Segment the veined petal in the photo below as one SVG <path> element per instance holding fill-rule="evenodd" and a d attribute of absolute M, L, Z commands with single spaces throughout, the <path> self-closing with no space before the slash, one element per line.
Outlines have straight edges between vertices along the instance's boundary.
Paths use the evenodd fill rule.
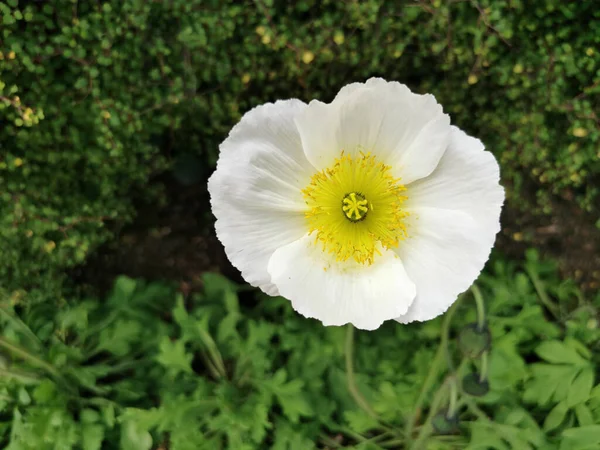
<path fill-rule="evenodd" d="M 314 237 L 307 235 L 301 239 L 277 249 L 269 260 L 268 270 L 281 295 L 289 299 L 294 309 L 304 316 L 322 321 L 324 325 L 340 325 L 351 323 L 358 328 L 370 330 L 377 328 L 385 321 L 406 313 L 415 295 L 415 286 L 406 274 L 401 260 L 392 251 L 383 251 L 374 264 L 368 266 L 350 262 L 343 264 L 329 261 L 319 246 L 314 243 Z"/>
<path fill-rule="evenodd" d="M 432 95 L 420 95 L 412 93 L 404 84 L 373 78 L 364 83 L 353 83 L 343 88 L 330 105 L 314 100 L 296 119 L 308 160 L 320 170 L 330 166 L 342 151 L 352 155 L 360 151 L 373 153 L 381 160 L 392 167 L 394 175 L 402 179 L 405 184 L 427 176 L 434 170 L 447 146 L 450 132 L 450 120 Z"/>
<path fill-rule="evenodd" d="M 396 252 L 402 260 L 408 276 L 416 284 L 417 294 L 407 313 L 396 318 L 400 322 L 423 321 L 432 319 L 445 312 L 454 302 L 459 294 L 467 290 L 480 273 L 486 262 L 494 242 L 495 234 L 483 228 L 470 216 L 464 212 L 431 208 L 415 208 L 410 211 L 410 237 L 401 243 Z"/>
<path fill-rule="evenodd" d="M 270 295 L 277 295 L 277 288 L 272 284 L 267 269 L 268 262 L 275 249 L 301 238 L 306 232 L 304 213 L 306 207 L 301 191 L 308 183 L 314 170 L 304 155 L 294 119 L 307 106 L 299 100 L 288 100 L 259 106 L 245 114 L 220 147 L 220 155 L 215 173 L 211 177 L 208 184 L 213 214 L 217 217 L 216 228 L 217 236 L 223 244 L 228 258 L 242 273 L 243 277 L 252 285 L 257 286 Z"/>

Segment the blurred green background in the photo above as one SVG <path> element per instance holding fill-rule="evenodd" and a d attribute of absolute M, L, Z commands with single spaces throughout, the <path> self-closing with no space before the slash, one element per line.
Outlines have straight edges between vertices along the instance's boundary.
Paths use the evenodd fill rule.
<path fill-rule="evenodd" d="M 526 0 L 315 1 L 123 0 L 1 0 L 0 5 L 0 324 L 0 448 L 19 450 L 358 449 L 600 449 L 599 307 L 600 261 L 600 10 L 594 1 Z M 294 314 L 286 300 L 268 298 L 245 285 L 227 261 L 213 231 L 205 181 L 215 167 L 219 144 L 245 111 L 258 104 L 282 98 L 331 100 L 342 85 L 373 76 L 402 81 L 419 93 L 432 92 L 459 127 L 482 139 L 500 162 L 508 198 L 495 254 L 477 283 L 445 316 L 424 324 L 387 324 L 373 333 L 326 327 Z"/>

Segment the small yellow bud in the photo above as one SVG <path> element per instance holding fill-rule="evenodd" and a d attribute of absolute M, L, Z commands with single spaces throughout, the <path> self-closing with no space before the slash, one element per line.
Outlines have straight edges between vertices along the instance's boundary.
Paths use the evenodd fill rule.
<path fill-rule="evenodd" d="M 345 41 L 345 37 L 343 32 L 340 31 L 336 31 L 333 38 L 334 42 L 338 45 L 342 45 Z"/>
<path fill-rule="evenodd" d="M 241 79 L 243 84 L 248 84 L 250 82 L 251 78 L 251 77 L 248 73 L 244 73 Z"/>
<path fill-rule="evenodd" d="M 314 60 L 315 56 L 313 52 L 307 50 L 307 51 L 304 52 L 302 56 L 302 60 L 305 64 L 309 64 Z"/>
<path fill-rule="evenodd" d="M 468 81 L 467 79 L 469 85 L 473 85 L 477 83 L 478 81 L 478 77 L 476 75 L 472 74 L 470 76 L 469 74 Z"/>
<path fill-rule="evenodd" d="M 53 241 L 48 241 L 44 246 L 44 250 L 49 253 L 53 251 L 56 247 L 56 243 Z"/>
<path fill-rule="evenodd" d="M 268 35 L 264 35 L 261 40 L 263 44 L 267 45 L 268 44 L 271 42 L 271 37 Z"/>
<path fill-rule="evenodd" d="M 15 158 L 13 162 L 13 164 L 15 167 L 19 167 L 23 165 L 23 160 L 20 158 Z"/>
<path fill-rule="evenodd" d="M 591 57 L 592 56 L 596 53 L 595 52 L 593 48 L 590 47 L 586 49 L 586 55 Z"/>
<path fill-rule="evenodd" d="M 516 74 L 520 74 L 522 73 L 524 69 L 522 65 L 520 64 L 516 64 L 513 68 L 513 72 Z"/>
<path fill-rule="evenodd" d="M 513 239 L 518 242 L 521 242 L 523 239 L 523 233 L 519 232 L 515 232 L 513 235 Z"/>
<path fill-rule="evenodd" d="M 266 30 L 264 26 L 257 26 L 255 30 L 256 33 L 260 36 L 264 36 L 266 32 Z"/>
<path fill-rule="evenodd" d="M 393 57 L 396 59 L 398 58 L 402 55 L 402 51 L 401 50 L 397 50 L 393 53 Z"/>
<path fill-rule="evenodd" d="M 10 51 L 7 56 L 8 56 L 8 59 L 13 60 L 11 59 L 15 59 L 16 55 L 14 51 Z"/>
<path fill-rule="evenodd" d="M 109 112 L 105 110 L 103 111 L 102 112 L 102 117 L 105 119 L 109 119 L 111 116 L 110 112 Z"/>
<path fill-rule="evenodd" d="M 588 132 L 587 130 L 581 127 L 580 127 L 573 129 L 572 134 L 576 137 L 583 137 L 587 136 Z"/>
<path fill-rule="evenodd" d="M 33 235 L 33 231 L 29 229 L 27 231 L 26 229 L 25 235 L 26 237 L 31 238 Z"/>

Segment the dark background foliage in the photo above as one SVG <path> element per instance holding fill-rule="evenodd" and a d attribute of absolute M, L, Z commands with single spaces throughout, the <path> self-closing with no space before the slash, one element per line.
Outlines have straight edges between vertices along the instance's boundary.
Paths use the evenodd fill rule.
<path fill-rule="evenodd" d="M 599 417 L 591 350 L 597 334 L 597 304 L 592 303 L 600 281 L 600 247 L 598 238 L 600 106 L 600 12 L 593 1 L 458 0 L 380 1 L 61 0 L 57 1 L 0 0 L 0 291 L 6 355 L 0 399 L 2 444 L 13 450 L 22 449 L 274 448 L 283 449 L 346 446 L 401 448 L 409 443 L 436 448 L 574 448 L 595 448 Z M 457 125 L 482 139 L 499 160 L 508 196 L 495 269 L 488 270 L 484 291 L 494 343 L 490 356 L 490 390 L 480 406 L 472 400 L 461 402 L 459 425 L 435 422 L 438 406 L 446 404 L 468 365 L 428 367 L 438 347 L 458 355 L 454 340 L 465 322 L 454 319 L 445 336 L 441 321 L 357 335 L 356 363 L 362 372 L 354 378 L 348 373 L 348 337 L 345 330 L 323 329 L 292 314 L 285 303 L 257 302 L 255 293 L 243 290 L 241 310 L 231 296 L 237 290 L 222 279 L 204 277 L 207 271 L 219 271 L 239 281 L 214 237 L 204 181 L 214 168 L 219 144 L 242 114 L 255 105 L 282 98 L 331 100 L 341 85 L 373 76 L 402 81 L 418 92 L 433 92 Z M 564 281 L 535 257 L 524 260 L 524 249 L 535 245 L 543 255 L 557 257 Z M 119 273 L 153 280 L 168 278 L 177 284 L 119 278 L 112 294 L 106 293 Z M 570 379 L 563 390 L 545 394 L 540 386 Z M 455 433 L 429 439 L 433 422 Z M 405 344 L 416 340 L 418 351 L 407 353 Z M 462 306 L 465 316 L 476 314 L 474 306 Z M 553 348 L 539 347 L 545 338 Z"/>

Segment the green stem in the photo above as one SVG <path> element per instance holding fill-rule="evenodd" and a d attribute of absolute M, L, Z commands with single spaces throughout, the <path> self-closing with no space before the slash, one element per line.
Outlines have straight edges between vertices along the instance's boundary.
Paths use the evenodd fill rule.
<path fill-rule="evenodd" d="M 460 296 L 447 312 L 444 318 L 441 333 L 441 341 L 436 354 L 430 366 L 430 369 L 420 392 L 412 414 L 405 427 L 405 436 L 408 443 L 411 441 L 415 425 L 420 415 L 426 397 L 440 373 L 444 356 L 446 357 L 448 367 L 452 372 L 454 368 L 451 356 L 448 349 L 450 323 L 454 314 L 463 296 Z"/>
<path fill-rule="evenodd" d="M 483 412 L 471 398 L 465 398 L 464 401 L 470 411 L 481 420 L 489 422 L 490 420 L 488 416 Z"/>
<path fill-rule="evenodd" d="M 360 407 L 371 417 L 378 420 L 378 417 L 369 404 L 357 388 L 354 375 L 353 361 L 354 337 L 354 327 L 350 323 L 347 327 L 345 346 L 345 354 L 346 370 L 348 389 L 350 393 L 358 405 Z"/>
<path fill-rule="evenodd" d="M 0 305 L 0 311 L 16 328 L 20 329 L 27 338 L 38 348 L 43 347 L 43 344 L 27 325 L 3 306 Z"/>
<path fill-rule="evenodd" d="M 449 404 L 447 412 L 446 417 L 451 418 L 455 417 L 457 411 L 458 393 L 457 380 L 453 377 L 450 383 L 450 395 Z"/>
<path fill-rule="evenodd" d="M 40 379 L 34 375 L 25 372 L 12 369 L 0 369 L 0 377 L 18 380 L 19 381 L 25 384 L 32 384 L 39 383 Z"/>
<path fill-rule="evenodd" d="M 482 353 L 481 358 L 480 378 L 480 382 L 482 382 L 487 379 L 488 363 L 488 352 L 486 351 Z"/>
<path fill-rule="evenodd" d="M 445 353 L 448 367 L 449 371 L 452 372 L 456 369 L 455 368 L 449 348 L 449 342 L 450 324 L 453 317 L 463 296 L 461 295 L 457 300 L 447 312 L 442 325 L 440 346 L 442 347 Z"/>
<path fill-rule="evenodd" d="M 476 304 L 477 312 L 477 327 L 479 331 L 483 330 L 485 326 L 485 306 L 483 297 L 480 290 L 477 285 L 473 284 L 471 288 Z"/>
<path fill-rule="evenodd" d="M 434 416 L 437 412 L 442 401 L 445 389 L 452 378 L 449 377 L 436 393 L 433 400 L 427 417 L 423 425 L 420 430 L 419 434 L 412 447 L 409 447 L 413 450 L 421 450 L 425 448 L 424 446 L 425 442 L 431 433 L 432 431 L 432 427 L 431 422 Z"/>
<path fill-rule="evenodd" d="M 198 331 L 199 335 L 205 346 L 208 353 L 208 358 L 210 358 L 212 362 L 213 366 L 219 375 L 220 378 L 226 378 L 227 374 L 224 362 L 220 353 L 217 345 L 210 335 L 210 334 L 200 328 Z"/>
<path fill-rule="evenodd" d="M 559 319 L 559 309 L 557 305 L 555 305 L 547 294 L 542 281 L 538 276 L 536 272 L 525 266 L 525 269 L 534 286 L 539 298 L 549 311 L 553 315 L 555 319 Z"/>
<path fill-rule="evenodd" d="M 380 447 L 385 448 L 396 449 L 403 448 L 404 443 L 406 442 L 402 439 L 396 439 L 388 441 L 378 444 Z"/>
<path fill-rule="evenodd" d="M 342 447 L 342 445 L 330 437 L 326 435 L 322 432 L 319 436 L 320 440 L 327 446 L 329 447 L 338 448 Z"/>
<path fill-rule="evenodd" d="M 432 362 L 428 373 L 424 383 L 421 389 L 414 408 L 413 413 L 408 421 L 406 422 L 405 433 L 406 438 L 409 443 L 412 436 L 414 427 L 421 413 L 421 412 L 425 398 L 439 374 L 443 362 L 444 352 L 442 345 L 440 345 Z"/>
<path fill-rule="evenodd" d="M 4 348 L 13 354 L 35 366 L 45 370 L 45 371 L 56 378 L 60 379 L 62 378 L 60 374 L 56 368 L 47 362 L 16 345 L 10 342 L 3 337 L 0 337 L 0 347 Z"/>

